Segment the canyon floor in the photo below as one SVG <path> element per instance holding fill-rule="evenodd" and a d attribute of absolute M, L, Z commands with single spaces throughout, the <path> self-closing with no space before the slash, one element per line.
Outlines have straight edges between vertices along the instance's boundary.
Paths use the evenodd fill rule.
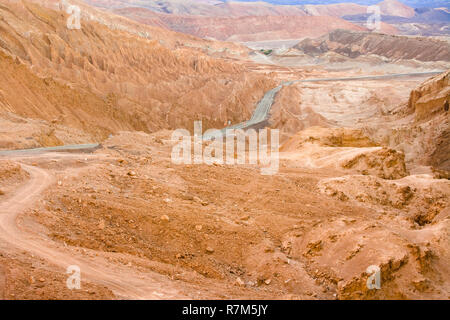
<path fill-rule="evenodd" d="M 278 174 L 262 176 L 258 165 L 176 165 L 171 160 L 172 146 L 171 131 L 163 130 L 152 133 L 125 131 L 109 136 L 96 151 L 84 153 L 71 152 L 14 153 L 0 156 L 0 298 L 11 299 L 340 299 L 450 299 L 449 203 L 450 181 L 439 177 L 425 162 L 420 162 L 419 151 L 385 139 L 393 129 L 404 126 L 408 115 L 400 118 L 398 110 L 405 107 L 412 91 L 426 81 L 424 76 L 403 79 L 318 83 L 298 83 L 283 87 L 277 96 L 271 112 L 271 127 L 281 129 L 282 144 Z M 247 61 L 246 66 L 271 77 L 276 84 L 291 79 L 326 78 L 363 74 L 311 68 L 284 67 Z M 81 290 L 71 290 L 66 287 L 66 268 L 76 264 L 81 270 Z M 366 284 L 368 267 L 373 265 L 381 268 L 381 290 L 369 290 Z M 397 129 L 395 138 L 401 140 L 414 139 Z"/>

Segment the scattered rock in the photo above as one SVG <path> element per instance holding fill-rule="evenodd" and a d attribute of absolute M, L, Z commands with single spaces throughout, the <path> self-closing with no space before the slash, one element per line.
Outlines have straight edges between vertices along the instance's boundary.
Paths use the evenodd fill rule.
<path fill-rule="evenodd" d="M 424 292 L 430 289 L 430 281 L 426 279 L 422 278 L 424 279 L 420 279 L 412 281 L 412 283 L 415 289 L 420 292 Z"/>
<path fill-rule="evenodd" d="M 235 284 L 238 286 L 244 286 L 245 284 L 243 280 L 239 277 L 237 279 L 236 277 Z"/>
<path fill-rule="evenodd" d="M 406 168 L 404 154 L 396 150 L 385 148 L 383 148 L 378 150 L 362 153 L 352 158 L 341 163 L 342 168 L 353 169 L 364 175 L 373 175 L 385 179 L 393 180 L 403 178 L 409 174 Z"/>
<path fill-rule="evenodd" d="M 194 199 L 197 203 L 198 202 L 203 206 L 207 206 L 209 203 L 208 202 L 203 200 L 198 197 L 194 197 Z"/>
<path fill-rule="evenodd" d="M 183 200 L 191 201 L 195 199 L 194 198 L 192 195 L 188 194 L 182 194 L 181 197 Z"/>
<path fill-rule="evenodd" d="M 311 242 L 307 245 L 307 249 L 308 249 L 303 255 L 306 257 L 313 257 L 319 255 L 323 247 L 323 242 L 320 240 L 319 240 L 315 242 Z"/>

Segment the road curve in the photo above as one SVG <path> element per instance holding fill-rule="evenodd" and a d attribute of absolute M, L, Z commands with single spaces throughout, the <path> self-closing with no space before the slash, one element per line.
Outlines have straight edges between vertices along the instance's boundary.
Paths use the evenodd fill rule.
<path fill-rule="evenodd" d="M 210 139 L 226 136 L 227 130 L 238 129 L 248 129 L 252 127 L 258 126 L 258 124 L 262 124 L 268 120 L 270 116 L 270 111 L 277 93 L 281 90 L 283 86 L 289 86 L 295 83 L 325 82 L 348 81 L 360 81 L 383 80 L 407 77 L 417 77 L 432 76 L 440 74 L 445 71 L 438 71 L 434 72 L 423 72 L 399 74 L 393 74 L 370 76 L 347 77 L 337 78 L 322 78 L 304 79 L 288 81 L 284 82 L 280 85 L 268 91 L 260 101 L 255 109 L 250 120 L 239 123 L 234 125 L 228 126 L 213 133 L 209 133 L 202 136 L 204 140 L 212 140 Z"/>
<path fill-rule="evenodd" d="M 101 147 L 101 144 L 81 144 L 77 145 L 68 145 L 64 146 L 48 147 L 28 149 L 24 149 L 10 150 L 0 151 L 0 156 L 29 155 L 50 152 L 92 152 Z"/>

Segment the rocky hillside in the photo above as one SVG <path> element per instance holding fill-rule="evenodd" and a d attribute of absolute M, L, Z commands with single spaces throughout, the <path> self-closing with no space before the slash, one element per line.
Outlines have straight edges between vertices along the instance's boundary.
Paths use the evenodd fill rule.
<path fill-rule="evenodd" d="M 450 101 L 450 71 L 438 76 L 430 79 L 424 83 L 418 88 L 412 91 L 411 94 L 408 105 L 411 110 L 413 110 L 417 121 L 421 121 L 426 120 L 438 114 L 446 114 L 448 110 Z"/>
<path fill-rule="evenodd" d="M 413 59 L 425 62 L 432 61 L 450 61 L 450 43 L 428 38 L 413 38 L 407 37 L 364 32 L 352 32 L 345 30 L 337 30 L 317 39 L 305 39 L 294 47 L 308 55 L 315 56 L 330 52 L 337 53 L 352 58 L 356 58 L 363 55 L 376 55 L 395 60 L 408 60 Z"/>
<path fill-rule="evenodd" d="M 60 11 L 43 7 L 37 2 L 8 2 L 0 4 L 0 48 L 5 53 L 0 56 L 2 66 L 0 100 L 0 111 L 27 118 L 40 119 L 89 132 L 93 140 L 99 140 L 118 130 L 139 130 L 148 132 L 164 128 L 191 128 L 194 120 L 203 119 L 205 126 L 221 127 L 228 121 L 241 121 L 250 115 L 256 103 L 273 83 L 262 75 L 250 73 L 245 68 L 211 56 L 227 55 L 227 51 L 240 50 L 239 46 L 203 40 L 161 29 L 141 26 L 141 35 L 134 34 L 136 23 L 124 21 L 129 24 L 119 24 L 106 14 L 87 11 L 86 15 L 91 17 L 81 20 L 82 30 L 69 30 L 66 26 L 67 15 Z M 83 7 L 83 13 L 90 8 Z"/>
<path fill-rule="evenodd" d="M 381 144 L 389 146 L 404 153 L 410 166 L 430 166 L 435 172 L 436 177 L 445 178 L 450 178 L 450 113 L 449 109 L 450 99 L 450 86 L 449 82 L 450 70 L 426 81 L 411 92 L 409 100 L 399 106 L 384 123 L 369 124 L 367 130 L 374 139 Z"/>
<path fill-rule="evenodd" d="M 412 91 L 408 106 L 414 112 L 416 123 L 422 126 L 428 132 L 433 132 L 433 139 L 429 140 L 432 147 L 431 154 L 429 154 L 429 164 L 438 169 L 450 172 L 450 113 L 449 109 L 450 101 L 450 71 L 447 72 L 437 77 L 430 79 L 415 90 Z"/>

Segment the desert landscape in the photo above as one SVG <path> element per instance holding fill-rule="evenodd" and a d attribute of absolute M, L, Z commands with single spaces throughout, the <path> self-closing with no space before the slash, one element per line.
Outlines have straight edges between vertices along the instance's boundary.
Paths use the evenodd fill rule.
<path fill-rule="evenodd" d="M 331 3 L 324 1 L 290 1 L 295 4 L 209 0 L 85 0 L 0 0 L 0 240 L 0 299 L 13 300 L 193 299 L 296 300 L 449 300 L 450 292 L 450 8 L 447 1 L 436 1 L 433 6 L 421 6 L 420 1 L 386 0 L 376 4 L 381 21 L 375 31 L 367 23 L 373 2 Z M 180 145 L 176 132 L 188 132 L 189 162 L 174 161 L 174 152 Z M 276 171 L 266 175 L 261 157 L 264 147 L 276 161 Z M 234 148 L 241 132 L 248 135 L 248 146 Z M 213 148 L 219 140 L 226 144 L 225 150 Z M 217 161 L 208 162 L 207 150 L 211 151 Z M 252 153 L 259 155 L 259 161 L 251 162 Z M 267 142 L 260 132 L 267 132 L 271 137 Z"/>

